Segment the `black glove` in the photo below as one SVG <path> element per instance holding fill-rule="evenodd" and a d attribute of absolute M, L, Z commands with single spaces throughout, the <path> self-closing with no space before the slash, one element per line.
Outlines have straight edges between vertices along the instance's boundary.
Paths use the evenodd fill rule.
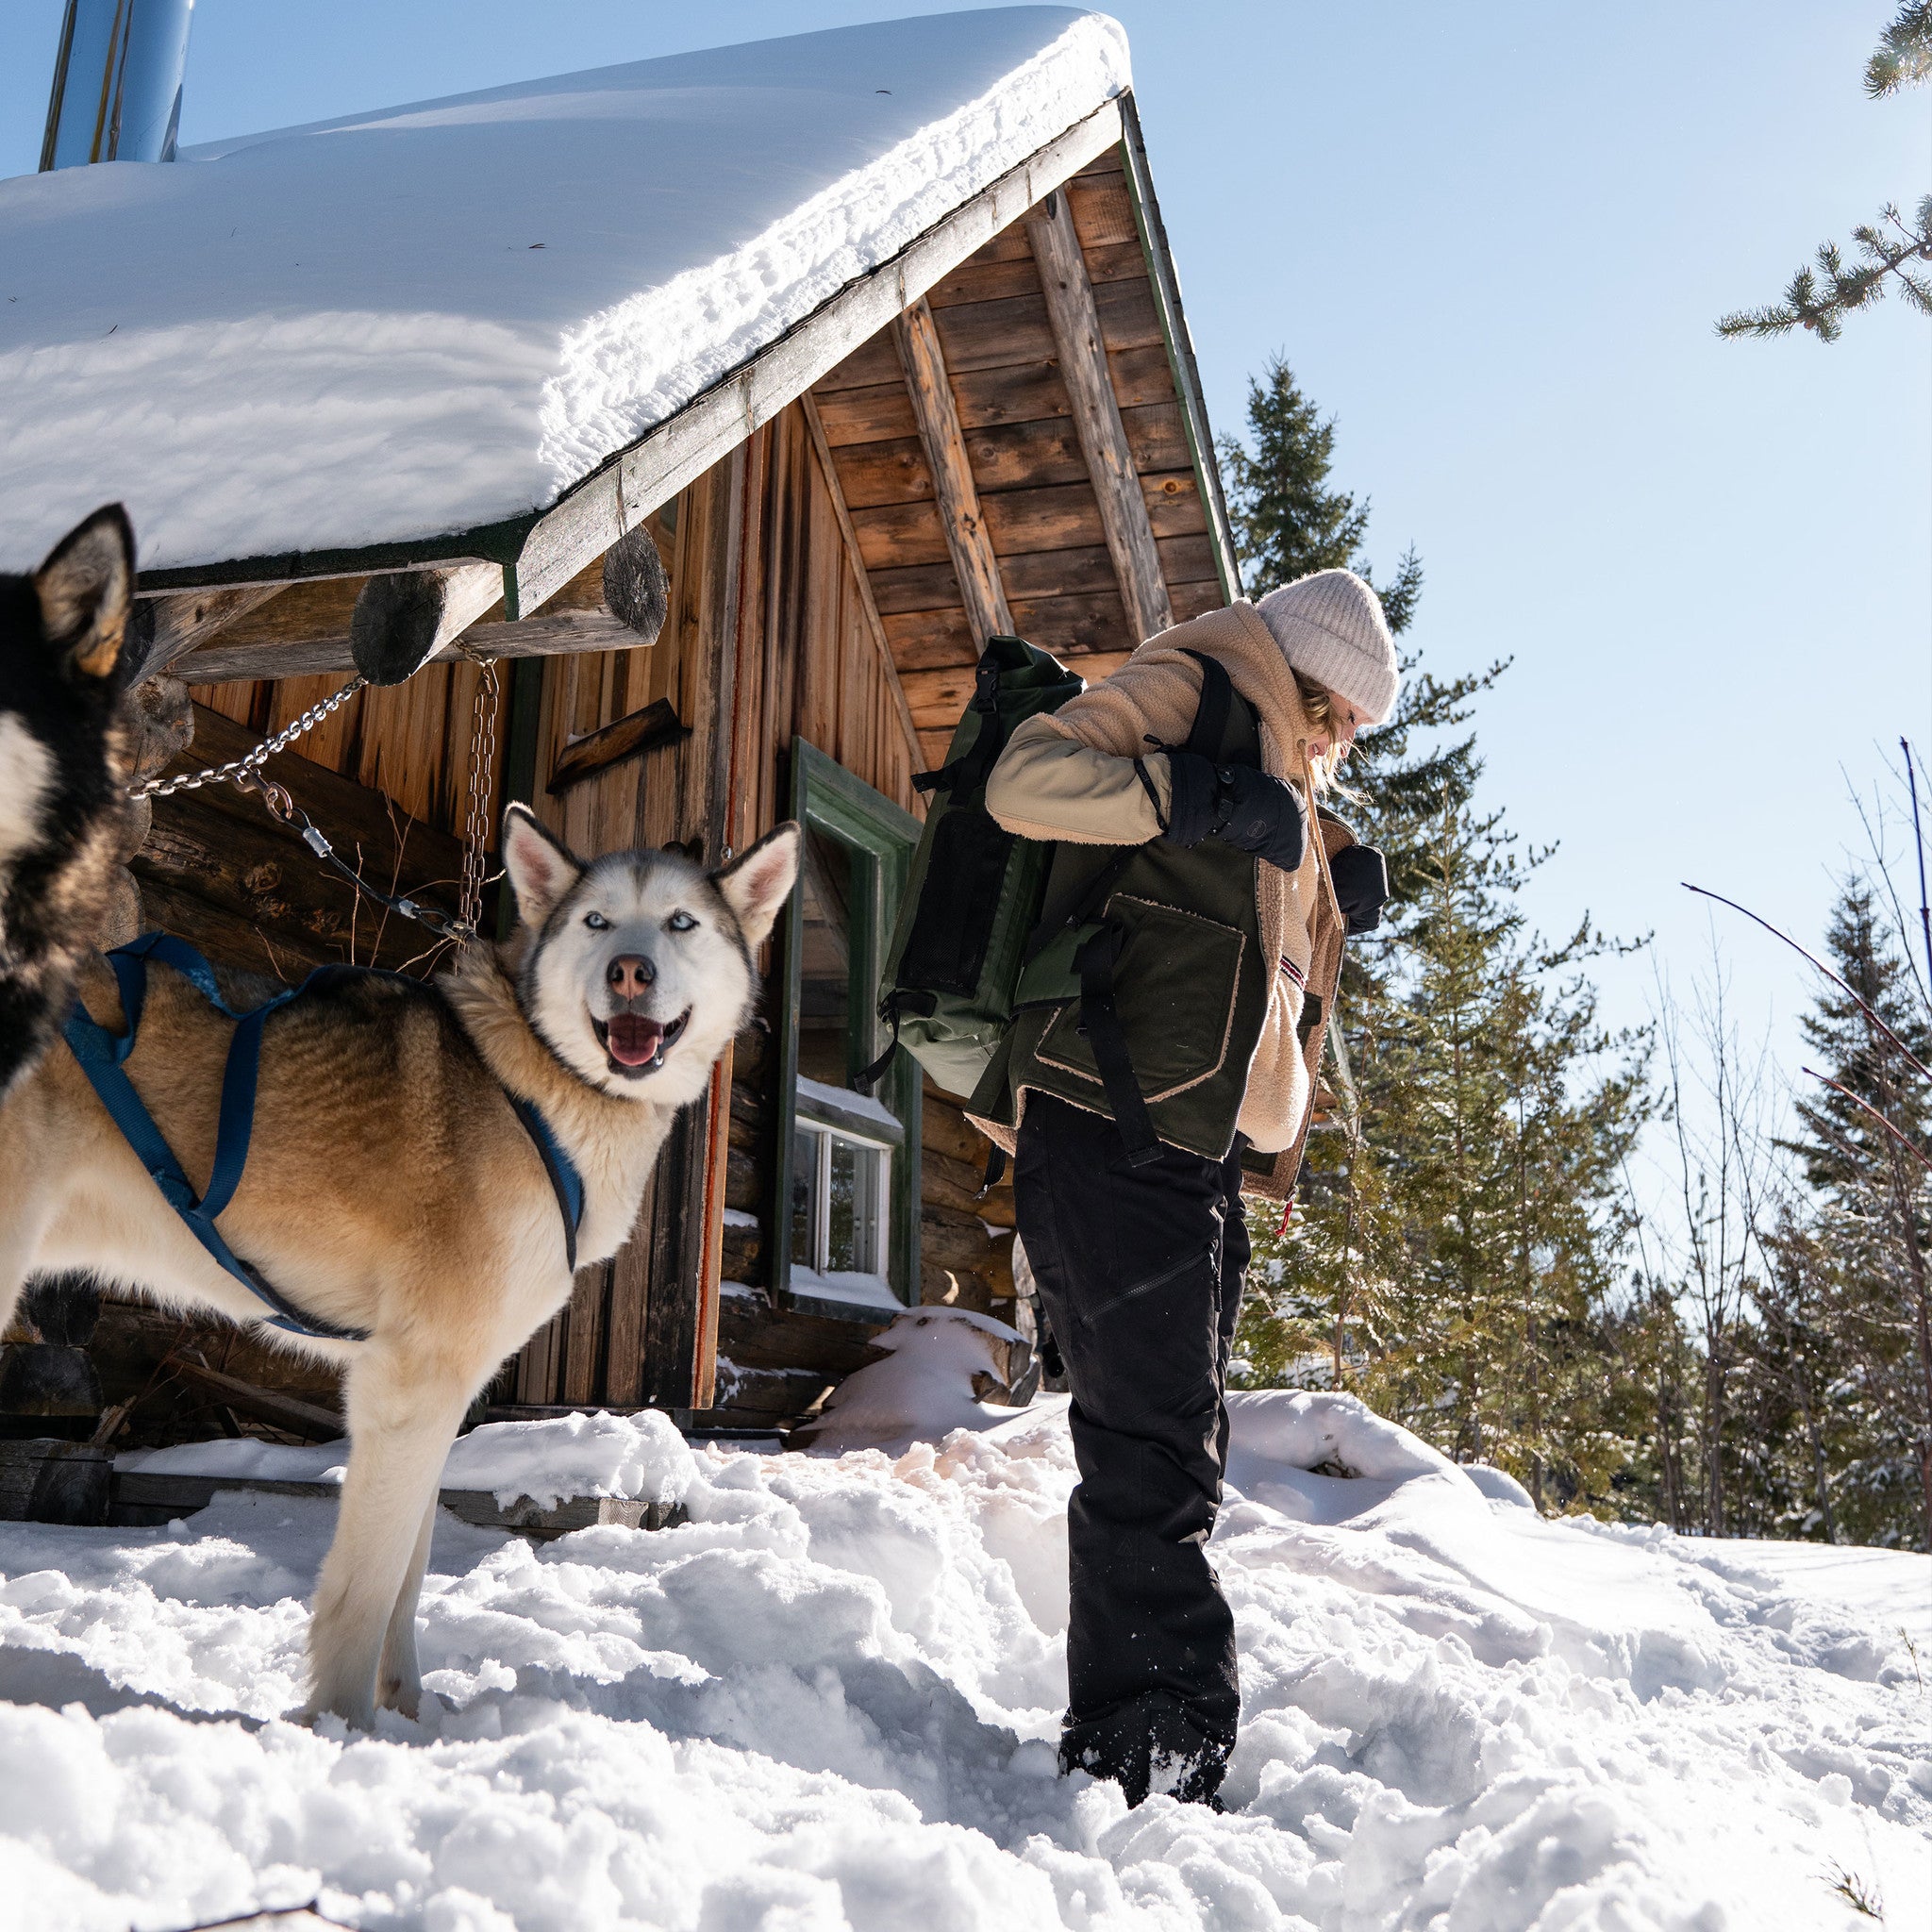
<path fill-rule="evenodd" d="M 1339 907 L 1345 917 L 1347 933 L 1359 936 L 1379 927 L 1381 908 L 1391 895 L 1384 855 L 1374 847 L 1354 843 L 1340 850 L 1331 861 L 1330 870 Z"/>
<path fill-rule="evenodd" d="M 1200 754 L 1170 749 L 1171 796 L 1167 837 L 1184 847 L 1192 847 L 1204 838 L 1215 837 L 1292 873 L 1300 866 L 1305 846 L 1305 819 L 1300 802 L 1292 788 L 1255 767 L 1243 765 L 1216 766 Z"/>

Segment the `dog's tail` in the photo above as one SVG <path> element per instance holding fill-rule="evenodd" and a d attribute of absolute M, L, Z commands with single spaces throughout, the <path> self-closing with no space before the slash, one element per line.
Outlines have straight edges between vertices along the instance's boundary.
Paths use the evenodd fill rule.
<path fill-rule="evenodd" d="M 72 1002 L 78 966 L 98 940 L 123 843 L 108 835 L 131 809 L 114 744 L 122 718 L 135 582 L 134 535 L 125 509 L 114 504 L 98 510 L 67 535 L 30 576 L 0 579 L 0 1097 L 46 1050 Z"/>

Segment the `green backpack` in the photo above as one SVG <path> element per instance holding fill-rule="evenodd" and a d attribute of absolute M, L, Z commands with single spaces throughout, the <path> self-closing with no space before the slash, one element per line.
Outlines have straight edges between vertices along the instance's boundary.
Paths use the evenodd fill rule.
<path fill-rule="evenodd" d="M 986 783 L 1015 728 L 1027 718 L 1055 710 L 1085 689 L 1084 680 L 1047 653 L 1012 636 L 991 636 L 977 665 L 974 694 L 956 729 L 945 765 L 912 781 L 934 797 L 916 852 L 882 975 L 876 1011 L 892 1031 L 892 1044 L 859 1078 L 868 1087 L 882 1077 L 902 1044 L 941 1088 L 964 1099 L 975 1091 L 1013 1018 L 1013 997 L 1028 940 L 1040 914 L 1054 847 L 1006 831 L 985 808 Z"/>

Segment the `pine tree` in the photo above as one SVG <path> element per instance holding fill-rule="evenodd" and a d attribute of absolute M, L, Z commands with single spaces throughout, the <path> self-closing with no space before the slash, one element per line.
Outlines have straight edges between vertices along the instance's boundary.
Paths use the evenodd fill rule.
<path fill-rule="evenodd" d="M 1252 448 L 1227 437 L 1220 441 L 1220 456 L 1229 492 L 1237 552 L 1248 594 L 1254 598 L 1319 570 L 1348 567 L 1373 584 L 1373 572 L 1361 553 L 1371 505 L 1328 485 L 1337 429 L 1301 391 L 1287 362 L 1278 356 L 1268 360 L 1262 380 L 1249 382 L 1247 421 Z M 1377 589 L 1391 631 L 1399 637 L 1411 623 L 1424 575 L 1412 546 L 1400 560 L 1394 579 Z"/>
<path fill-rule="evenodd" d="M 1397 715 L 1359 740 L 1341 808 L 1358 836 L 1385 851 L 1394 894 L 1379 934 L 1352 941 L 1338 1009 L 1359 1111 L 1331 1094 L 1331 1128 L 1312 1136 L 1294 1218 L 1286 1228 L 1257 1225 L 1255 1287 L 1240 1330 L 1240 1362 L 1251 1381 L 1316 1380 L 1352 1387 L 1457 1456 L 1493 1459 L 1516 1472 L 1542 1503 L 1607 1507 L 1646 1410 L 1623 1396 L 1605 1324 L 1625 1218 L 1618 1167 L 1641 1108 L 1634 1069 L 1594 1070 L 1612 1046 L 1596 1028 L 1591 992 L 1575 969 L 1595 942 L 1584 935 L 1548 954 L 1524 934 L 1516 898 L 1525 868 L 1500 819 L 1474 805 L 1481 767 L 1469 724 L 1474 701 L 1506 668 L 1439 681 L 1409 658 Z M 1336 433 L 1278 358 L 1249 389 L 1248 443 L 1223 445 L 1244 574 L 1256 594 L 1315 570 L 1346 565 L 1374 581 L 1363 549 L 1370 508 L 1331 483 Z M 1382 593 L 1392 631 L 1409 628 L 1423 582 L 1413 549 Z"/>
<path fill-rule="evenodd" d="M 1808 1258 L 1840 1387 L 1846 1443 L 1838 1486 L 1855 1541 L 1932 1541 L 1932 1179 L 1921 1158 L 1932 1150 L 1932 1085 L 1912 1068 L 1911 1058 L 1932 1064 L 1932 1032 L 1923 992 L 1868 884 L 1855 878 L 1840 893 L 1826 938 L 1827 956 L 1853 995 L 1830 987 L 1801 1024 L 1807 1042 L 1832 1084 L 1800 1097 L 1795 1109 L 1803 1135 L 1793 1145 L 1817 1199 Z"/>

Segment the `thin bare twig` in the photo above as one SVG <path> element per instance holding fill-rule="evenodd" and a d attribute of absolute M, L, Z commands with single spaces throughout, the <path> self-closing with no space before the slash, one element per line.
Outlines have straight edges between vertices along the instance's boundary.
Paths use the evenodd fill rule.
<path fill-rule="evenodd" d="M 1710 898 L 1742 914 L 1784 942 L 1844 992 L 1867 1018 L 1898 1050 L 1910 1066 L 1923 1077 L 1932 1083 L 1932 1073 L 1899 1037 L 1844 980 L 1807 950 L 1762 917 L 1738 903 L 1713 891 L 1683 880 L 1683 887 L 1695 894 Z"/>
<path fill-rule="evenodd" d="M 1808 1067 L 1802 1067 L 1801 1072 L 1831 1088 L 1875 1120 L 1919 1162 L 1932 1172 L 1932 1158 L 1920 1150 L 1912 1141 L 1879 1110 L 1837 1081 Z"/>
<path fill-rule="evenodd" d="M 1926 992 L 1928 1000 L 1932 1000 L 1932 903 L 1928 903 L 1925 850 L 1920 814 L 1916 777 L 1916 760 L 1910 742 L 1902 736 L 1899 742 L 1907 766 L 1921 897 L 1920 916 L 1927 966 Z"/>

